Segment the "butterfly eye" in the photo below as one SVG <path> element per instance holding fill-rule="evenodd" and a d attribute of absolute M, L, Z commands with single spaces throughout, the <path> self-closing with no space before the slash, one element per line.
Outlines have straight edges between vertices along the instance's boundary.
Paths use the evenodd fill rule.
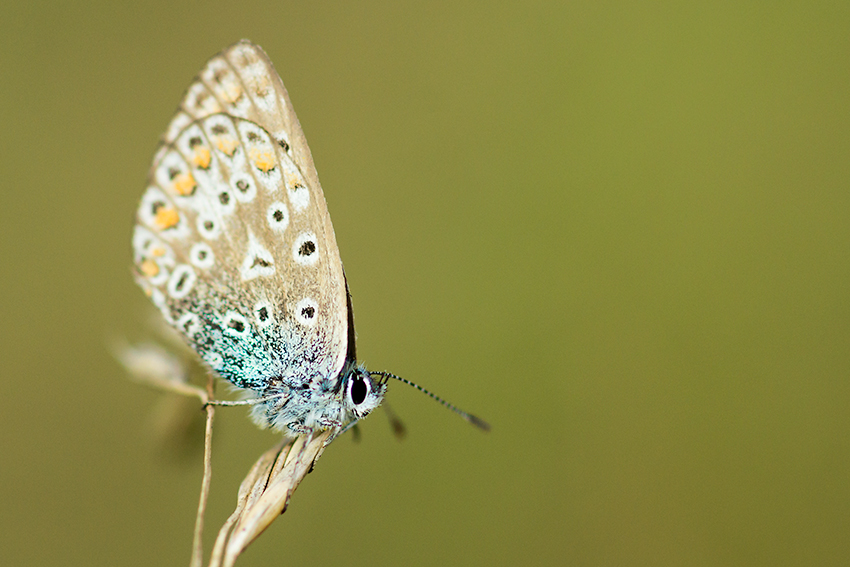
<path fill-rule="evenodd" d="M 362 376 L 358 374 L 352 377 L 350 385 L 349 393 L 351 400 L 354 405 L 359 405 L 364 402 L 369 392 L 370 387 L 366 380 L 364 380 Z"/>

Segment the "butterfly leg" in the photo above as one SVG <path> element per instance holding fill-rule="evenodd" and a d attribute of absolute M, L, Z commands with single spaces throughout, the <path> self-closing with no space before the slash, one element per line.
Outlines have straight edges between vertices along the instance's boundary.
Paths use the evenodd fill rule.
<path fill-rule="evenodd" d="M 285 394 L 275 394 L 258 398 L 251 398 L 243 400 L 210 400 L 204 405 L 230 406 L 249 405 L 254 405 L 263 403 L 283 397 Z"/>
<path fill-rule="evenodd" d="M 359 430 L 357 427 L 358 420 L 354 420 L 341 429 L 337 434 L 337 435 L 341 435 L 345 433 L 349 430 L 353 428 L 357 435 L 358 441 L 359 439 Z"/>
<path fill-rule="evenodd" d="M 306 435 L 312 433 L 313 429 L 306 426 L 301 422 L 291 422 L 286 424 L 286 426 L 290 431 L 293 435 L 297 436 Z"/>

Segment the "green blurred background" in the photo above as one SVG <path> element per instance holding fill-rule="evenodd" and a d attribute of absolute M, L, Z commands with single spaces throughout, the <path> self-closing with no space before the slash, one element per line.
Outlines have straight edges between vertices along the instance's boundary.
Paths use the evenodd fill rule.
<path fill-rule="evenodd" d="M 381 414 L 365 421 L 359 445 L 348 436 L 335 442 L 295 495 L 290 509 L 243 556 L 238 565 L 846 565 L 850 560 L 850 348 L 850 4 L 839 2 L 480 3 L 192 2 L 66 4 L 19 1 L 2 5 L 0 64 L 2 312 L 0 407 L 0 556 L 4 565 L 187 565 L 202 466 L 197 449 L 179 457 L 157 446 L 150 421 L 161 395 L 129 382 L 106 348 L 115 337 L 146 337 L 151 309 L 130 278 L 130 233 L 153 150 L 186 86 L 208 57 L 244 36 L 263 46 L 285 81 L 314 153 L 354 297 L 361 357 L 372 368 L 398 372 L 492 422 L 494 431 L 484 435 L 407 387 L 392 384 L 389 399 L 410 430 L 406 441 L 396 442 Z M 207 544 L 234 504 L 237 485 L 257 455 L 277 441 L 235 408 L 218 413 Z"/>

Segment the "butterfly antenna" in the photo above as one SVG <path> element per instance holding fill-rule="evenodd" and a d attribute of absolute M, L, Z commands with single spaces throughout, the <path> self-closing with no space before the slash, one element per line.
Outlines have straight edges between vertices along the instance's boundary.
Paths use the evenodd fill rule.
<path fill-rule="evenodd" d="M 481 419 L 460 409 L 424 388 L 410 381 L 388 372 L 369 372 L 369 376 L 383 376 L 382 385 L 386 383 L 390 377 L 411 386 L 430 397 L 448 409 L 459 415 L 468 422 L 486 431 L 490 431 L 490 425 Z"/>

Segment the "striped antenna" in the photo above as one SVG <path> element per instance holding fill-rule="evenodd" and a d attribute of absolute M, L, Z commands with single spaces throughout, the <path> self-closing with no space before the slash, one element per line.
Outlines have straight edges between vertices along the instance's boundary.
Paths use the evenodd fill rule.
<path fill-rule="evenodd" d="M 460 409 L 424 388 L 410 381 L 388 372 L 373 372 L 369 371 L 369 376 L 382 376 L 381 385 L 385 384 L 390 377 L 411 386 L 430 397 L 448 409 L 459 415 L 468 422 L 476 426 L 485 431 L 490 431 L 490 425 L 481 419 Z"/>

